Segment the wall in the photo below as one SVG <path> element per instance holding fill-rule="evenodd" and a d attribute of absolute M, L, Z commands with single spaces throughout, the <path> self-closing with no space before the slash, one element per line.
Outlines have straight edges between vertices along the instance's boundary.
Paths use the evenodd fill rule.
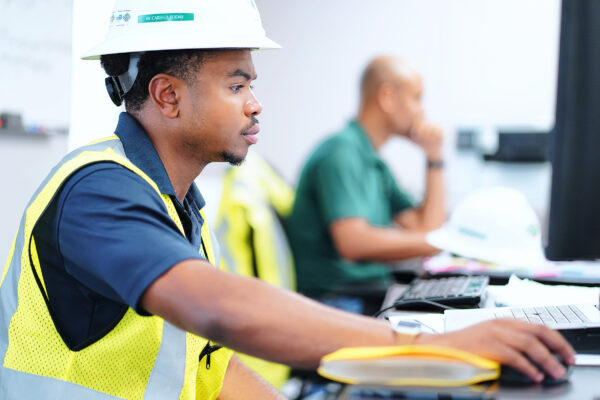
<path fill-rule="evenodd" d="M 8 135 L 0 135 L 0 180 L 3 191 L 2 202 L 0 209 L 0 268 L 3 268 L 13 239 L 17 231 L 21 217 L 26 205 L 42 180 L 65 153 L 67 149 L 67 135 L 56 135 L 47 137 Z"/>
<path fill-rule="evenodd" d="M 72 18 L 72 0 L 0 0 L 0 15 L 2 19 L 0 26 L 0 75 L 2 79 L 0 86 L 0 112 L 9 111 L 22 114 L 27 125 L 40 125 L 53 128 L 67 127 L 69 122 L 71 75 L 71 40 Z"/>
<path fill-rule="evenodd" d="M 108 28 L 111 12 L 114 1 L 99 1 L 91 2 L 84 0 L 73 0 L 73 32 L 78 33 L 73 38 L 72 64 L 73 68 L 71 117 L 70 128 L 69 148 L 74 148 L 87 143 L 94 139 L 110 135 L 114 132 L 119 113 L 124 107 L 117 108 L 110 100 L 107 94 L 104 82 L 106 75 L 102 69 L 99 61 L 80 60 L 81 56 L 103 40 Z M 99 14 L 106 18 L 98 18 Z"/>
<path fill-rule="evenodd" d="M 33 0 L 0 0 L 0 15 L 3 19 L 0 28 L 0 112 L 20 113 L 27 128 L 63 129 L 69 126 L 71 99 L 71 64 L 72 0 L 37 1 Z M 67 149 L 67 135 L 48 136 L 24 135 L 13 135 L 0 132 L 0 184 L 3 193 L 0 211 L 0 266 L 3 267 L 24 208 L 34 191 L 53 165 L 60 159 Z"/>

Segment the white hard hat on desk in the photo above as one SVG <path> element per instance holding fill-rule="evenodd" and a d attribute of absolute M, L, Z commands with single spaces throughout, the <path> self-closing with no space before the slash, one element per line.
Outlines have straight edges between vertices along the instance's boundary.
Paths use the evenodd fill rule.
<path fill-rule="evenodd" d="M 459 202 L 446 224 L 439 229 L 429 233 L 426 239 L 429 244 L 440 249 L 465 257 L 512 267 L 536 268 L 546 263 L 542 246 L 540 222 L 535 212 L 523 194 L 512 188 L 494 186 L 478 189 L 467 196 Z"/>

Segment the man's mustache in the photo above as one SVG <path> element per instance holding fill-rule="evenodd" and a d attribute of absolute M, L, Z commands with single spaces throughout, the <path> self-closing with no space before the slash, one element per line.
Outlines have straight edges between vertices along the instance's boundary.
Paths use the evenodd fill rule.
<path fill-rule="evenodd" d="M 244 134 L 249 130 L 255 125 L 259 123 L 258 119 L 256 117 L 252 117 L 251 120 L 250 124 L 242 130 L 242 134 Z"/>

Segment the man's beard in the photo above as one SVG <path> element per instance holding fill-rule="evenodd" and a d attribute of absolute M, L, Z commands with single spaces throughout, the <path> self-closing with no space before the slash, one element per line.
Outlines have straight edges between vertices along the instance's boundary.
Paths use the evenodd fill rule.
<path fill-rule="evenodd" d="M 240 157 L 226 151 L 221 153 L 221 155 L 223 160 L 229 163 L 234 166 L 238 166 L 242 164 L 245 159 L 245 156 Z M 255 116 L 252 116 L 250 124 L 241 131 L 241 135 L 243 135 L 255 125 L 259 123 L 259 122 Z"/>
<path fill-rule="evenodd" d="M 245 159 L 245 156 L 241 157 L 228 152 L 222 152 L 222 157 L 224 161 L 229 163 L 234 166 L 240 166 Z"/>

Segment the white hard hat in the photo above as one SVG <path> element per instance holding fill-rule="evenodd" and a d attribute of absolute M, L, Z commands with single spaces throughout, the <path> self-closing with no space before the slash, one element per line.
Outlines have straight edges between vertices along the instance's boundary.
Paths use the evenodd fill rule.
<path fill-rule="evenodd" d="M 516 190 L 505 187 L 488 187 L 477 190 L 466 197 L 457 205 L 450 218 L 444 226 L 437 230 L 429 233 L 426 238 L 427 242 L 433 246 L 456 254 L 465 257 L 513 267 L 535 267 L 545 264 L 545 258 L 543 252 L 539 219 L 523 194 Z"/>
<path fill-rule="evenodd" d="M 104 41 L 83 55 L 82 59 L 98 59 L 100 55 L 120 53 L 133 53 L 162 50 L 231 48 L 264 49 L 281 48 L 278 44 L 266 37 L 257 7 L 253 0 L 117 0 L 110 18 L 109 30 Z"/>

